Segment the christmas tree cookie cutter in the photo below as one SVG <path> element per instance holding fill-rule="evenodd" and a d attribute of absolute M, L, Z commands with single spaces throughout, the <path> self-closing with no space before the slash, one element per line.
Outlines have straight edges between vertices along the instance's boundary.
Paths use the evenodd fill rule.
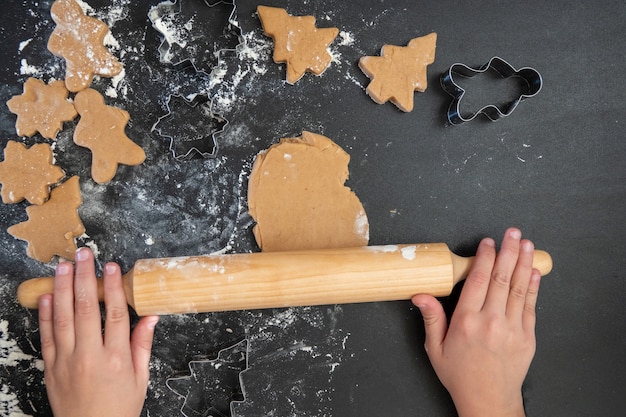
<path fill-rule="evenodd" d="M 542 77 L 538 71 L 529 67 L 525 67 L 518 70 L 500 57 L 494 56 L 489 62 L 478 68 L 473 68 L 461 63 L 455 63 L 441 76 L 440 80 L 443 90 L 453 97 L 447 113 L 447 120 L 454 125 L 473 120 L 480 114 L 484 114 L 492 121 L 508 116 L 514 111 L 522 100 L 533 97 L 538 94 L 542 87 Z M 460 106 L 466 91 L 455 80 L 456 76 L 469 78 L 493 70 L 503 78 L 517 77 L 524 81 L 522 90 L 517 98 L 501 106 L 489 104 L 472 113 L 462 114 Z"/>

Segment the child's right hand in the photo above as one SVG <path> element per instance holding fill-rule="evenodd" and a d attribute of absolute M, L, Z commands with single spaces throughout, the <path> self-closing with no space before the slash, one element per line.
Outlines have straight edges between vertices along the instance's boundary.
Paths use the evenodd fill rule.
<path fill-rule="evenodd" d="M 421 294 L 413 297 L 413 302 L 420 310 L 423 316 L 426 333 L 425 347 L 435 372 L 452 397 L 460 417 L 493 417 L 524 416 L 521 388 L 535 352 L 535 310 L 541 274 L 532 268 L 534 246 L 529 240 L 521 240 L 521 231 L 512 227 L 506 231 L 500 252 L 496 257 L 495 241 L 488 238 L 481 242 L 474 262 L 464 285 L 460 298 L 448 327 L 446 317 L 441 304 L 432 296 Z"/>

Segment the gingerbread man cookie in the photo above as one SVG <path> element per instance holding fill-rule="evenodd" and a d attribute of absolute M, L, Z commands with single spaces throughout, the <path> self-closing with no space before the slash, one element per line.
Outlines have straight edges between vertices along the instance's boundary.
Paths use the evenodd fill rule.
<path fill-rule="evenodd" d="M 5 204 L 18 203 L 25 199 L 32 204 L 40 205 L 44 203 L 48 197 L 51 185 L 58 183 L 64 176 L 63 170 L 53 164 L 53 154 L 51 148 L 48 144 L 35 144 L 30 149 L 20 142 L 9 141 L 4 151 L 4 161 L 0 163 L 0 182 L 2 186 L 2 199 Z"/>
<path fill-rule="evenodd" d="M 66 75 L 65 82 L 68 89 L 74 93 L 89 87 L 95 75 L 113 77 L 119 74 L 123 68 L 121 64 L 107 49 L 104 45 L 104 39 L 110 29 L 100 20 L 85 15 L 81 7 L 73 0 L 56 0 L 51 6 L 51 15 L 57 26 L 55 28 L 48 41 L 48 48 L 52 53 L 65 59 L 66 63 Z"/>
<path fill-rule="evenodd" d="M 140 165 L 145 159 L 145 153 L 142 148 L 130 140 L 125 133 L 125 128 L 130 118 L 129 113 L 121 109 L 105 104 L 103 96 L 95 90 L 87 89 L 75 94 L 75 106 L 80 116 L 79 122 L 74 133 L 74 142 L 78 145 L 90 149 L 92 153 L 92 164 L 91 171 L 93 180 L 101 184 L 108 182 L 115 176 L 118 164 L 131 165 Z"/>
<path fill-rule="evenodd" d="M 55 255 L 73 260 L 76 249 L 75 237 L 82 235 L 86 231 L 76 209 L 82 204 L 78 177 L 74 176 L 61 185 L 52 190 L 49 200 L 40 206 L 30 206 L 26 208 L 28 220 L 8 228 L 8 233 L 17 238 L 28 242 L 27 255 L 41 262 L 50 262 Z"/>
<path fill-rule="evenodd" d="M 265 34 L 273 38 L 274 42 L 273 60 L 277 63 L 287 63 L 287 82 L 292 85 L 301 78 L 307 70 L 317 75 L 323 73 L 333 59 L 327 49 L 339 33 L 338 28 L 316 28 L 314 16 L 290 16 L 285 9 L 258 5 L 257 9 Z"/>
<path fill-rule="evenodd" d="M 9 110 L 17 115 L 16 128 L 18 135 L 31 137 L 38 132 L 45 138 L 53 140 L 62 128 L 64 122 L 72 121 L 78 114 L 68 98 L 69 91 L 65 87 L 64 81 L 52 81 L 47 85 L 39 79 L 29 78 L 24 84 L 23 94 L 11 98 L 7 103 Z"/>
<path fill-rule="evenodd" d="M 381 57 L 369 56 L 362 57 L 359 62 L 359 67 L 372 80 L 368 86 L 366 92 L 376 103 L 381 104 L 390 101 L 403 111 L 408 112 L 413 110 L 413 97 L 415 91 L 423 92 L 427 87 L 427 65 L 434 63 L 436 43 L 436 32 L 422 37 L 412 39 L 406 47 L 391 45 L 383 45 Z"/>

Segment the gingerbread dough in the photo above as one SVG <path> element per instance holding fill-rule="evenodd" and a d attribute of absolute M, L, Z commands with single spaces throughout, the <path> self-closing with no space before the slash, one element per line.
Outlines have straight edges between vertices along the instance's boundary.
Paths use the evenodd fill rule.
<path fill-rule="evenodd" d="M 53 154 L 51 148 L 48 144 L 36 144 L 28 149 L 24 144 L 14 141 L 9 141 L 4 151 L 4 161 L 0 163 L 0 182 L 2 186 L 2 199 L 5 204 L 22 202 L 26 198 L 31 204 L 42 205 L 48 197 L 51 185 L 58 183 L 64 176 L 63 170 L 53 164 Z"/>
<path fill-rule="evenodd" d="M 255 161 L 249 181 L 248 201 L 250 214 L 257 223 L 253 230 L 257 242 L 263 251 L 278 251 L 367 246 L 369 238 L 369 226 L 365 210 L 356 195 L 344 184 L 348 177 L 349 155 L 327 137 L 305 131 L 300 138 L 286 138 L 258 155 Z"/>
<path fill-rule="evenodd" d="M 76 250 L 75 237 L 82 235 L 86 231 L 76 209 L 82 204 L 78 177 L 74 176 L 61 185 L 52 190 L 49 200 L 40 206 L 30 206 L 26 208 L 28 220 L 8 228 L 8 233 L 17 238 L 28 242 L 27 255 L 41 262 L 50 262 L 55 255 L 68 259 L 73 259 Z"/>
<path fill-rule="evenodd" d="M 142 148 L 130 140 L 125 133 L 125 128 L 130 118 L 129 113 L 121 109 L 105 104 L 103 96 L 94 89 L 86 89 L 76 94 L 75 101 L 75 106 L 81 117 L 74 133 L 74 141 L 77 145 L 85 147 L 92 151 L 92 164 L 91 171 L 93 180 L 101 184 L 109 182 L 116 174 L 118 164 L 133 165 L 140 165 L 145 159 L 145 153 Z"/>
<path fill-rule="evenodd" d="M 56 0 L 51 7 L 51 15 L 56 24 L 55 28 L 48 41 L 48 48 L 52 53 L 65 59 L 66 63 L 66 75 L 65 82 L 68 89 L 73 92 L 77 92 L 89 87 L 95 75 L 113 77 L 119 74 L 123 68 L 121 64 L 107 49 L 104 45 L 104 39 L 109 30 L 106 24 L 99 20 L 85 15 L 81 7 L 73 0 Z"/>
<path fill-rule="evenodd" d="M 274 47 L 273 58 L 276 63 L 287 63 L 287 82 L 293 84 L 301 78 L 307 70 L 317 75 L 321 75 L 333 59 L 327 49 L 339 33 L 338 28 L 316 28 L 314 16 L 290 16 L 285 9 L 265 6 L 258 6 L 257 11 L 266 35 L 272 37 L 274 41 Z"/>
<path fill-rule="evenodd" d="M 413 111 L 414 91 L 424 92 L 427 87 L 427 65 L 434 63 L 436 43 L 436 32 L 422 37 L 412 39 L 406 47 L 390 45 L 383 45 L 381 57 L 369 56 L 362 57 L 359 62 L 359 67 L 372 80 L 368 86 L 366 92 L 376 103 L 381 104 L 390 101 L 403 111 L 408 112 Z"/>
<path fill-rule="evenodd" d="M 77 115 L 76 109 L 68 99 L 68 92 L 63 81 L 52 81 L 47 85 L 39 79 L 30 78 L 25 82 L 23 94 L 11 98 L 7 103 L 9 110 L 17 115 L 16 128 L 18 135 L 31 137 L 38 132 L 45 138 L 53 140 L 62 128 L 63 122 L 72 121 Z"/>

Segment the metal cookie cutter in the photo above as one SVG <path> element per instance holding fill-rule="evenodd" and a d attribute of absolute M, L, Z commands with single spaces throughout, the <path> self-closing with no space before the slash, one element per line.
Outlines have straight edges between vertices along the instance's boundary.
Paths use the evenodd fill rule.
<path fill-rule="evenodd" d="M 248 341 L 245 339 L 230 347 L 220 350 L 216 359 L 210 360 L 196 360 L 189 362 L 190 375 L 168 378 L 165 385 L 179 397 L 184 398 L 184 402 L 180 410 L 181 414 L 186 417 L 218 416 L 222 417 L 234 415 L 231 411 L 231 403 L 243 401 L 244 395 L 240 377 L 242 372 L 248 369 Z"/>
<path fill-rule="evenodd" d="M 241 31 L 236 22 L 236 8 L 234 0 L 197 1 L 181 0 L 166 0 L 149 9 L 148 17 L 153 27 L 161 36 L 162 40 L 158 49 L 160 62 L 171 65 L 177 69 L 183 68 L 191 64 L 195 70 L 209 74 L 218 64 L 223 55 L 227 52 L 235 52 L 237 47 L 242 43 Z"/>
<path fill-rule="evenodd" d="M 480 114 L 486 115 L 491 121 L 495 121 L 502 117 L 510 115 L 522 100 L 535 96 L 542 89 L 542 78 L 538 71 L 532 68 L 527 67 L 517 70 L 502 58 L 495 56 L 486 64 L 476 69 L 461 63 L 454 63 L 441 77 L 441 87 L 454 98 L 449 107 L 447 115 L 448 121 L 452 124 L 460 124 L 467 121 L 470 121 Z M 495 70 L 502 78 L 518 77 L 525 81 L 525 85 L 518 98 L 505 104 L 502 109 L 495 105 L 491 104 L 483 107 L 474 113 L 463 115 L 459 107 L 466 91 L 455 82 L 454 77 L 459 76 L 467 78 L 475 76 L 479 74 L 484 73 L 491 69 Z"/>
<path fill-rule="evenodd" d="M 170 95 L 166 104 L 167 113 L 159 118 L 153 126 L 152 131 L 169 140 L 169 149 L 175 159 L 180 160 L 186 160 L 198 155 L 204 158 L 212 158 L 217 156 L 218 148 L 217 135 L 225 131 L 229 122 L 218 114 L 214 113 L 212 100 L 205 95 L 198 94 L 191 100 L 179 95 Z"/>

